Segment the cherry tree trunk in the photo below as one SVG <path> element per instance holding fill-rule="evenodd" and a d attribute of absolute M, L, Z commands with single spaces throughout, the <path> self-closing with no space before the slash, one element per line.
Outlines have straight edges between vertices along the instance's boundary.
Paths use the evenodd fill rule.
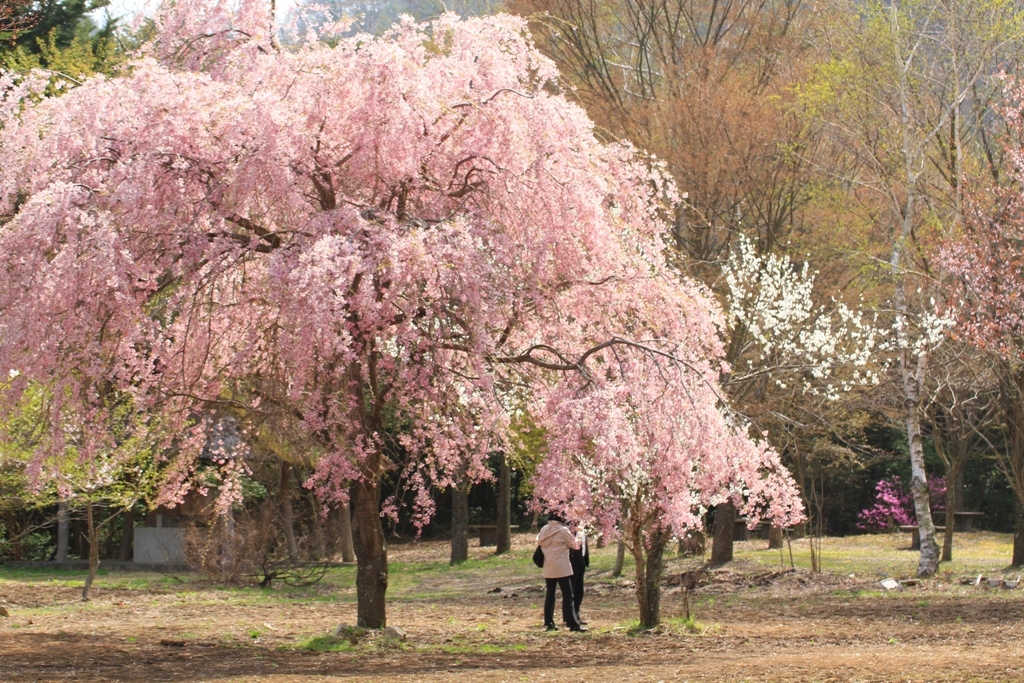
<path fill-rule="evenodd" d="M 1011 565 L 1019 567 L 1024 565 L 1024 505 L 1018 500 L 1015 507 L 1016 511 L 1016 515 L 1014 533 L 1013 551 Z"/>
<path fill-rule="evenodd" d="M 58 509 L 57 549 L 55 558 L 57 562 L 67 562 L 69 553 L 69 535 L 70 517 L 67 502 L 58 502 Z"/>
<path fill-rule="evenodd" d="M 282 523 L 288 550 L 289 559 L 293 562 L 297 562 L 299 553 L 294 531 L 294 515 L 291 498 L 290 465 L 286 462 L 281 462 L 279 492 L 281 509 Z"/>
<path fill-rule="evenodd" d="M 736 507 L 731 501 L 717 506 L 715 512 L 714 534 L 711 557 L 711 564 L 723 564 L 733 560 L 733 545 Z"/>
<path fill-rule="evenodd" d="M 1016 566 L 1024 566 L 1024 372 L 1016 368 L 1002 378 L 1002 388 L 1006 424 L 1009 432 L 1009 455 L 1006 463 L 1016 501 L 1015 510 L 1014 544 L 1011 565 Z"/>
<path fill-rule="evenodd" d="M 452 535 L 450 563 L 454 565 L 464 562 L 468 559 L 468 528 L 469 522 L 468 499 L 468 487 L 462 484 L 452 487 L 452 507 L 451 530 Z"/>
<path fill-rule="evenodd" d="M 633 554 L 636 564 L 636 589 L 639 611 L 640 626 L 644 629 L 650 629 L 660 624 L 660 587 L 664 566 L 664 551 L 668 538 L 664 533 L 652 536 L 645 545 L 637 533 L 632 540 Z"/>
<path fill-rule="evenodd" d="M 340 527 L 340 547 L 343 562 L 351 563 L 356 561 L 355 552 L 353 542 L 353 530 L 351 508 L 348 503 L 337 510 Z"/>
<path fill-rule="evenodd" d="M 118 557 L 121 562 L 131 561 L 133 548 L 134 534 L 135 510 L 133 506 L 123 513 L 122 520 L 122 534 Z"/>
<path fill-rule="evenodd" d="M 497 537 L 495 554 L 503 554 L 511 551 L 511 470 L 506 453 L 502 453 L 498 479 L 497 500 Z"/>
<path fill-rule="evenodd" d="M 89 593 L 96 574 L 99 562 L 99 545 L 98 532 L 95 524 L 94 515 L 94 504 L 90 501 L 87 506 L 87 526 L 89 549 L 89 572 L 83 587 L 82 598 L 83 602 L 89 600 Z"/>
<path fill-rule="evenodd" d="M 388 584 L 388 564 L 385 540 L 380 517 L 380 487 L 376 480 L 355 482 L 351 489 L 351 507 L 355 520 L 353 531 L 354 548 L 357 561 L 357 626 L 380 630 L 386 626 L 385 596 Z"/>
<path fill-rule="evenodd" d="M 768 548 L 771 549 L 781 549 L 783 546 L 783 530 L 779 525 L 772 524 L 769 529 Z"/>

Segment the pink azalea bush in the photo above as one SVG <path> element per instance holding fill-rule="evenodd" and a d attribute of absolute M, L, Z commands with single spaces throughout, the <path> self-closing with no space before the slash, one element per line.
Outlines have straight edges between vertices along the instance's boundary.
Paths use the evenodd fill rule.
<path fill-rule="evenodd" d="M 912 496 L 897 474 L 890 478 L 881 480 L 877 483 L 875 500 L 872 506 L 861 511 L 858 516 L 857 528 L 867 531 L 888 531 L 902 525 L 916 525 L 916 515 Z M 946 485 L 944 477 L 934 477 L 929 479 L 929 495 L 933 510 L 945 510 Z"/>

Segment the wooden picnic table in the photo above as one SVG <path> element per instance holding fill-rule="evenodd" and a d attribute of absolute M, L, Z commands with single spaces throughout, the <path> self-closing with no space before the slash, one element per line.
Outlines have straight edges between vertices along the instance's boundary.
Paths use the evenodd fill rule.
<path fill-rule="evenodd" d="M 973 524 L 976 519 L 981 517 L 984 513 L 975 511 L 964 511 L 960 512 L 954 512 L 954 532 L 969 532 L 973 530 Z"/>
<path fill-rule="evenodd" d="M 746 541 L 752 538 L 767 538 L 767 525 L 760 521 L 753 530 L 747 528 L 747 519 L 743 517 L 735 518 L 734 525 L 734 530 L 733 535 L 734 541 Z"/>

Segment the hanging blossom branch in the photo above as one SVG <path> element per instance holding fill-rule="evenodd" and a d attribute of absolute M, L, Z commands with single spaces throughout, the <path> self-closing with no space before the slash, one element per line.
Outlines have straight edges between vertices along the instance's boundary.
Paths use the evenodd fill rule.
<path fill-rule="evenodd" d="M 504 364 L 515 364 L 528 363 L 544 369 L 567 372 L 574 371 L 580 373 L 589 382 L 593 381 L 593 377 L 587 365 L 587 361 L 604 350 L 620 346 L 636 350 L 642 354 L 665 362 L 671 365 L 683 367 L 703 379 L 705 371 L 678 355 L 675 348 L 669 350 L 658 348 L 654 345 L 668 340 L 649 340 L 643 341 L 631 340 L 619 337 L 614 337 L 588 348 L 574 360 L 559 350 L 545 344 L 534 344 L 516 356 L 491 356 L 492 361 Z M 558 358 L 557 362 L 545 360 L 537 356 L 535 352 L 546 353 Z M 708 387 L 722 401 L 722 397 L 718 393 L 718 387 L 704 380 Z"/>

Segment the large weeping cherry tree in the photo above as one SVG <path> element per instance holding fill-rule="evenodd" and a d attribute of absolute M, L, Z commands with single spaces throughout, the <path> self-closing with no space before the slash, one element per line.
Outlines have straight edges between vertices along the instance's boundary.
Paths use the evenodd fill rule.
<path fill-rule="evenodd" d="M 403 23 L 379 38 L 360 36 L 284 49 L 277 44 L 268 4 L 256 1 L 177 0 L 158 11 L 156 38 L 119 78 L 96 77 L 58 97 L 36 96 L 45 78 L 0 76 L 0 216 L 0 368 L 18 371 L 1 399 L 14 407 L 27 387 L 45 387 L 55 434 L 70 415 L 82 428 L 74 439 L 46 439 L 49 452 L 73 447 L 79 459 L 111 449 L 101 415 L 110 395 L 129 395 L 136 409 L 159 415 L 169 454 L 161 502 L 182 501 L 206 439 L 204 415 L 229 401 L 233 411 L 285 411 L 303 424 L 325 451 L 309 484 L 325 499 L 350 504 L 354 519 L 359 624 L 384 627 L 388 566 L 381 516 L 397 514 L 394 501 L 381 500 L 382 479 L 398 475 L 413 491 L 414 519 L 430 517 L 429 487 L 485 473 L 487 453 L 506 441 L 508 400 L 558 425 L 545 480 L 553 488 L 575 480 L 575 471 L 550 469 L 570 460 L 587 468 L 620 466 L 646 485 L 644 543 L 684 526 L 696 506 L 724 496 L 781 501 L 768 511 L 781 518 L 795 513 L 792 485 L 771 454 L 738 435 L 722 418 L 715 379 L 719 370 L 718 307 L 694 285 L 669 273 L 664 260 L 662 211 L 676 193 L 659 168 L 627 145 L 600 143 L 586 114 L 559 93 L 553 65 L 535 50 L 520 19 L 501 17 L 463 21 L 449 14 L 428 25 Z M 222 458 L 222 500 L 237 496 L 241 463 Z M 606 432 L 597 420 L 597 407 L 616 413 Z M 659 471 L 678 462 L 694 463 L 666 478 Z M 600 449 L 599 441 L 635 440 Z"/>

